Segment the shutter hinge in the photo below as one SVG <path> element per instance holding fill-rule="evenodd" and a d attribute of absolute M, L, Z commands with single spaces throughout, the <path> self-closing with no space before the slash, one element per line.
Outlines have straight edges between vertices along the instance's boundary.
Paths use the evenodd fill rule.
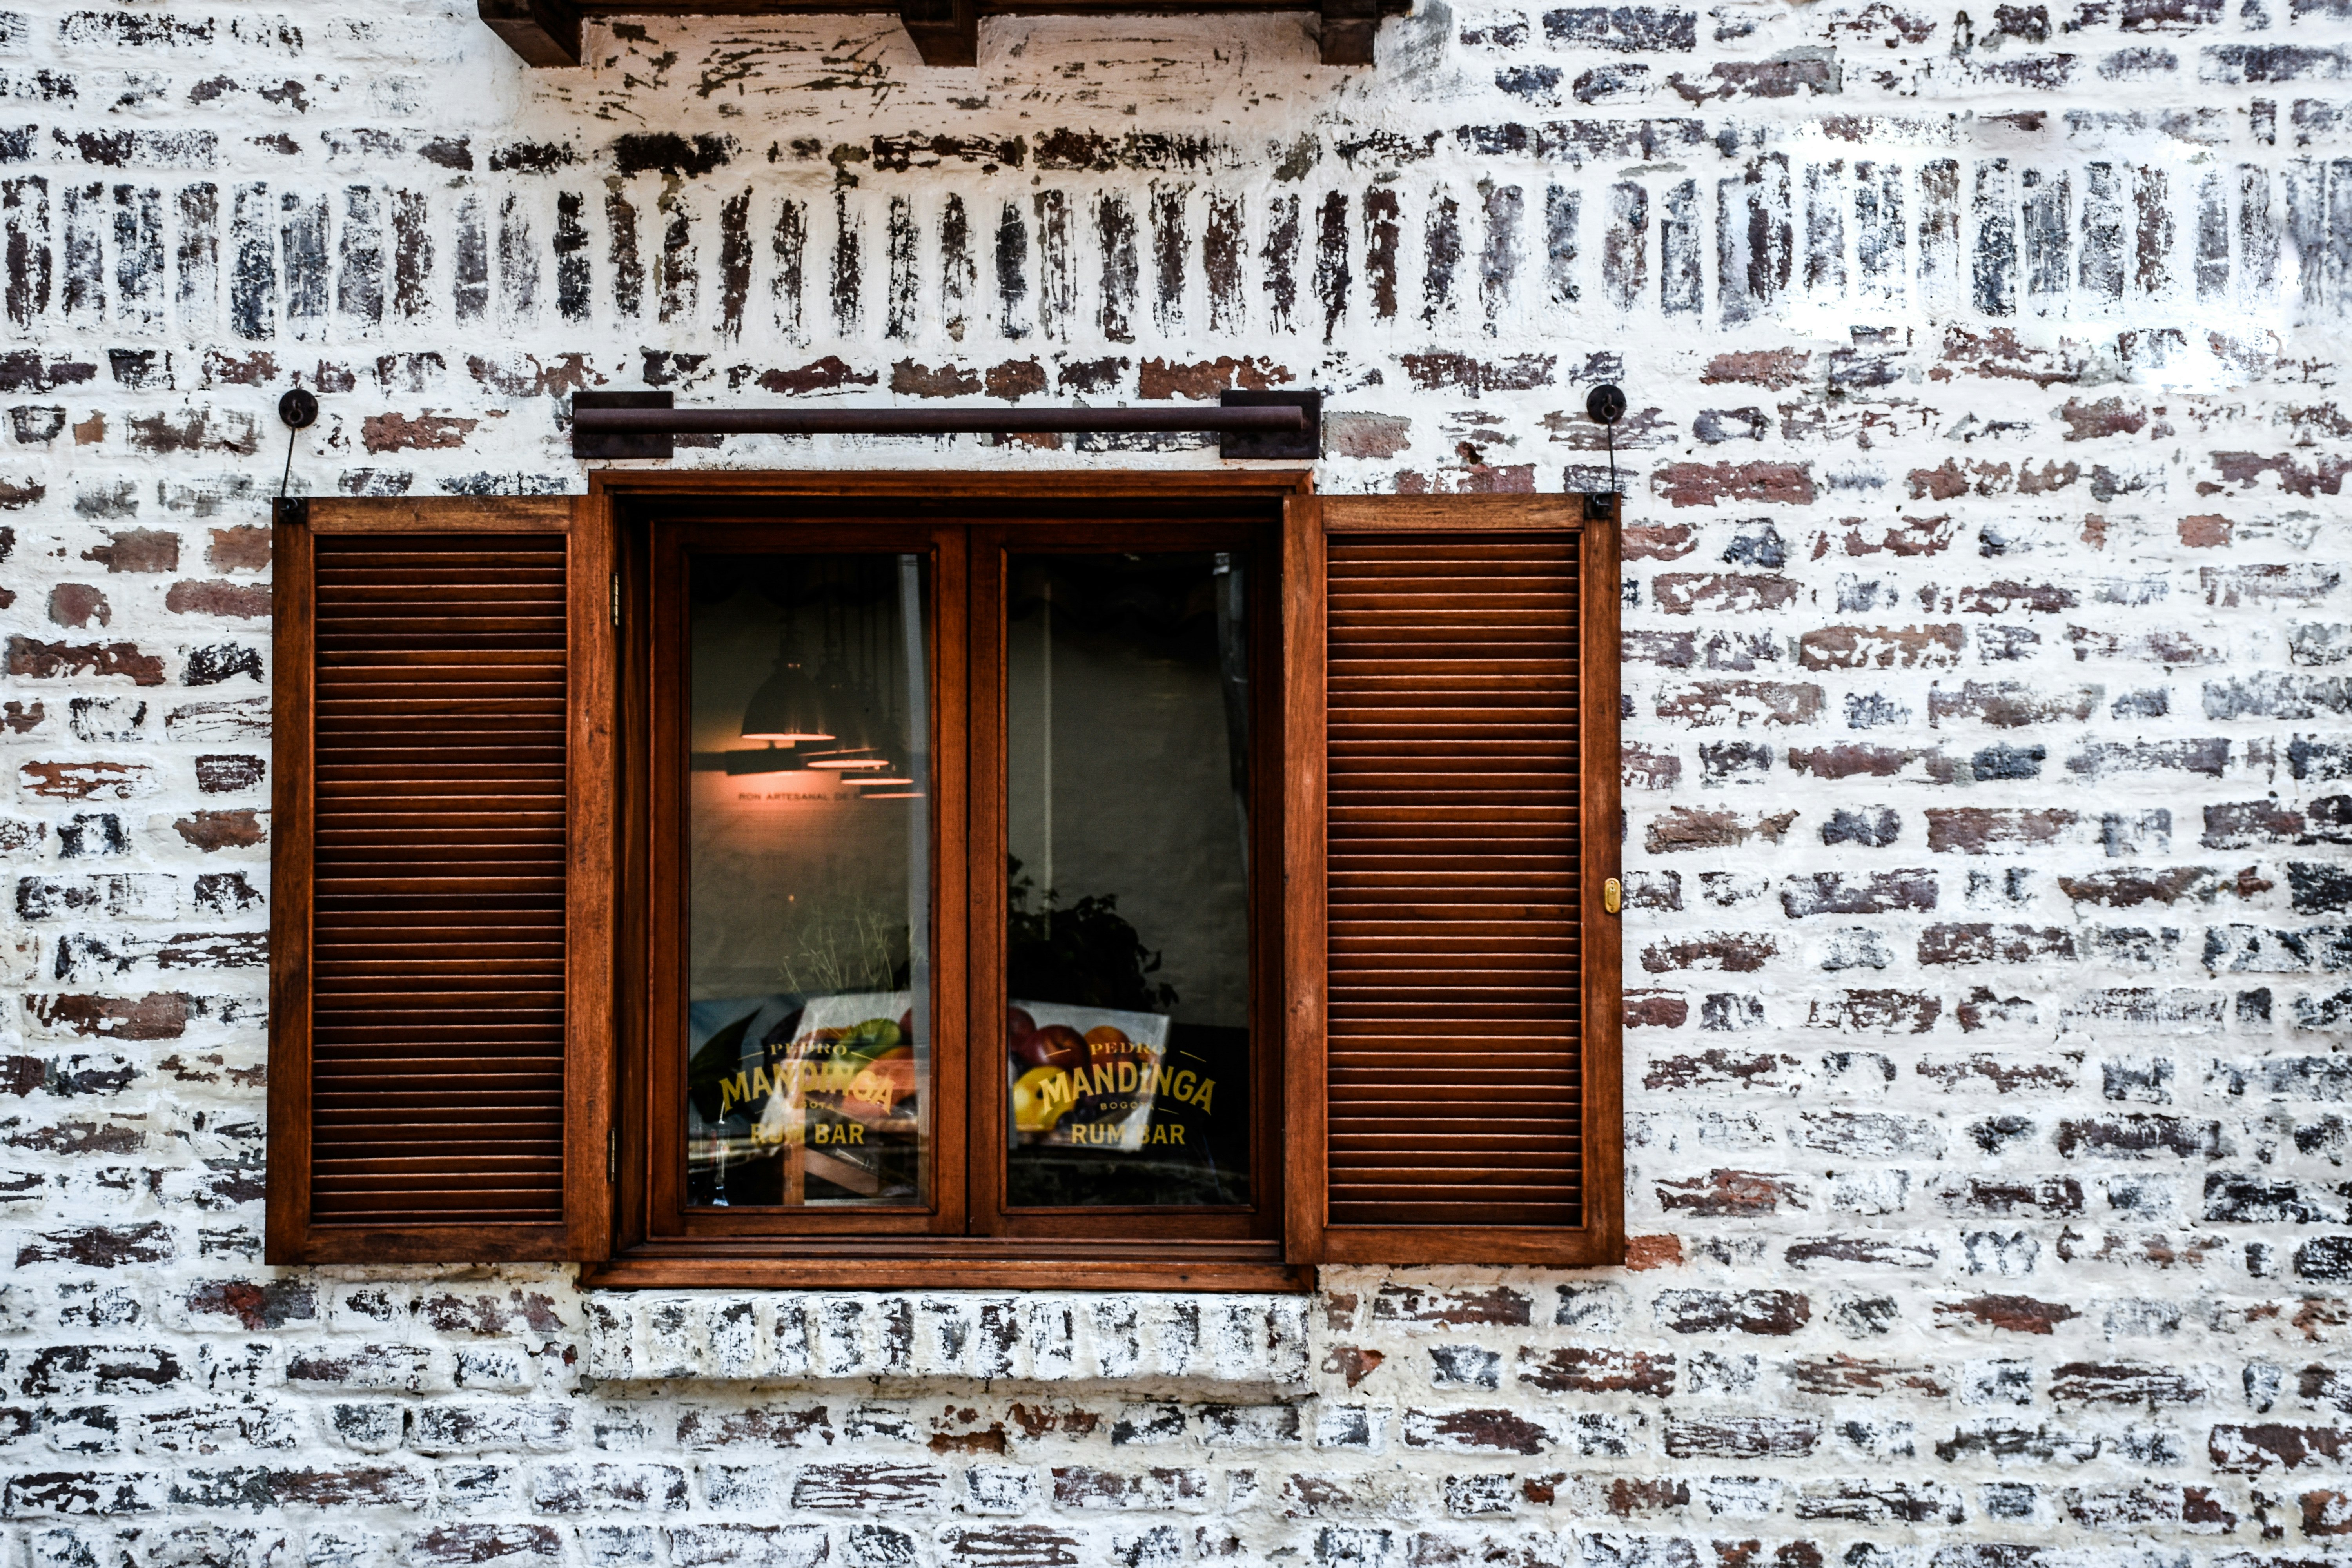
<path fill-rule="evenodd" d="M 1602 891 L 1602 900 L 1604 910 L 1612 915 L 1620 913 L 1622 906 L 1622 890 L 1620 879 L 1611 877 L 1604 881 Z"/>
<path fill-rule="evenodd" d="M 608 1131 L 608 1185 L 617 1185 L 618 1174 L 618 1127 L 610 1127 Z"/>
<path fill-rule="evenodd" d="M 613 626 L 617 629 L 621 625 L 621 581 L 618 573 L 614 572 L 611 576 L 611 600 Z"/>

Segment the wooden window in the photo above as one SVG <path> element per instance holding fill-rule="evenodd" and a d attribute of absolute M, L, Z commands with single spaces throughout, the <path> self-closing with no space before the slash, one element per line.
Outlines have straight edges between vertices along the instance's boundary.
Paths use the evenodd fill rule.
<path fill-rule="evenodd" d="M 1039 1276 L 1099 1288 L 1301 1288 L 1319 1261 L 1602 1263 L 1622 1255 L 1616 876 L 1616 521 L 1570 498 L 1317 498 L 1297 476 L 1264 473 L 1131 476 L 605 475 L 572 501 L 295 502 L 280 508 L 269 1255 L 272 1260 L 581 1258 L 592 1283 L 1024 1284 Z"/>

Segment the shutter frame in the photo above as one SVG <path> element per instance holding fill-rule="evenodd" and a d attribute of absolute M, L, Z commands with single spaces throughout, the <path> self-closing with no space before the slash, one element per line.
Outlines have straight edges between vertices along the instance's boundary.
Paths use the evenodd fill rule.
<path fill-rule="evenodd" d="M 609 1120 L 612 1045 L 610 935 L 613 887 L 613 627 L 602 614 L 612 558 L 610 505 L 600 497 L 280 500 L 273 508 L 274 614 L 272 838 L 268 1196 L 265 1258 L 269 1263 L 548 1261 L 604 1256 L 610 1222 L 604 1151 Z M 356 535 L 440 545 L 460 535 L 562 535 L 564 569 L 565 808 L 561 1148 L 562 1170 L 554 1210 L 545 1221 L 488 1221 L 455 1213 L 448 1221 L 320 1221 L 314 1193 L 313 1008 L 320 976 L 314 943 L 317 863 L 318 544 L 321 537 Z"/>
<path fill-rule="evenodd" d="M 1285 1262 L 1300 1265 L 1324 1261 L 1324 1227 L 1328 1206 L 1328 1061 L 1326 586 L 1323 497 L 1301 493 L 1286 498 L 1281 552 L 1283 721 L 1283 1089 L 1285 1181 Z"/>
<path fill-rule="evenodd" d="M 1313 852 L 1292 846 L 1286 858 L 1292 889 L 1286 906 L 1296 967 L 1288 977 L 1291 1014 L 1317 1020 L 1312 1047 L 1290 1038 L 1290 1092 L 1313 1100 L 1309 1115 L 1292 1108 L 1293 1145 L 1315 1168 L 1293 1173 L 1293 1260 L 1331 1263 L 1469 1263 L 1592 1266 L 1622 1263 L 1624 1257 L 1621 926 L 1601 902 L 1604 881 L 1621 875 L 1619 693 L 1622 496 L 1594 507 L 1577 496 L 1468 496 L 1465 497 L 1324 497 L 1296 503 L 1285 546 L 1290 615 L 1302 615 L 1297 595 L 1312 587 L 1312 646 L 1285 666 L 1292 712 L 1311 702 L 1314 755 L 1307 768 L 1295 749 L 1287 805 L 1310 816 Z M 1533 533 L 1576 540 L 1579 786 L 1574 844 L 1579 872 L 1580 1224 L 1570 1226 L 1335 1225 L 1330 1218 L 1328 901 L 1328 796 L 1327 576 L 1332 541 L 1370 536 L 1522 537 Z M 1301 973 L 1310 940 L 1318 973 Z M 1299 1209 L 1312 1209 L 1307 1235 L 1297 1231 Z"/>

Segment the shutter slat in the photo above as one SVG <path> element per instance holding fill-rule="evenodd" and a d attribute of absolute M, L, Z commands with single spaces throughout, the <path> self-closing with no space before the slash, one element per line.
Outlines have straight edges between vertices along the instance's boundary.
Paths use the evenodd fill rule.
<path fill-rule="evenodd" d="M 1455 1205 L 1413 1201 L 1421 1189 L 1408 1188 L 1375 1194 L 1374 1201 L 1332 1205 L 1329 1222 L 1335 1226 L 1460 1228 L 1541 1227 L 1554 1224 L 1555 1205 L 1547 1202 L 1517 1203 L 1510 1200 L 1513 1195 L 1479 1191 Z"/>
<path fill-rule="evenodd" d="M 1572 1227 L 1584 1221 L 1581 1052 L 1580 568 L 1575 541 L 1349 536 L 1332 538 L 1327 558 L 1328 1213 L 1332 1226 Z"/>
<path fill-rule="evenodd" d="M 565 538 L 553 534 L 432 536 L 326 535 L 315 539 L 314 906 L 311 958 L 311 1218 L 314 1225 L 552 1225 L 563 1222 L 567 682 Z"/>

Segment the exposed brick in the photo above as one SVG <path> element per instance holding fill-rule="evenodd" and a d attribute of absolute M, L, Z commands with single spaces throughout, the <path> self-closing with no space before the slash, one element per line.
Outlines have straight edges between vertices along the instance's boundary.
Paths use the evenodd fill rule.
<path fill-rule="evenodd" d="M 1659 608 L 1668 614 L 1738 614 L 1781 607 L 1795 600 L 1800 585 L 1794 578 L 1766 574 L 1676 573 L 1662 574 L 1653 579 L 1652 587 Z"/>
<path fill-rule="evenodd" d="M 877 1463 L 807 1466 L 800 1471 L 793 1487 L 791 1504 L 795 1508 L 900 1510 L 924 1508 L 944 1496 L 946 1471 L 933 1466 Z"/>
<path fill-rule="evenodd" d="M 1043 1525 L 1000 1525 L 959 1528 L 944 1533 L 944 1543 L 958 1562 L 993 1565 L 997 1568 L 1067 1568 L 1085 1560 L 1078 1554 L 1079 1538 Z"/>
<path fill-rule="evenodd" d="M 1915 1394 L 1941 1398 L 1949 1393 L 1949 1383 L 1931 1367 L 1894 1361 L 1855 1357 L 1841 1352 L 1793 1363 L 1790 1375 L 1797 1389 L 1807 1394 L 1874 1397 Z M 1803 1510 L 1801 1505 L 1801 1517 L 1839 1517 L 1824 1511 Z"/>
<path fill-rule="evenodd" d="M 296 1352 L 288 1362 L 285 1375 L 289 1383 L 341 1389 L 389 1389 L 420 1393 L 436 1384 L 431 1351 L 421 1346 L 357 1343 L 350 1344 L 323 1344 Z"/>
<path fill-rule="evenodd" d="M 1903 627 L 1838 626 L 1817 628 L 1802 634 L 1799 640 L 1800 665 L 1808 669 L 1875 669 L 1948 667 L 1958 662 L 1966 640 L 1961 626 L 1954 623 Z"/>
<path fill-rule="evenodd" d="M 1654 820 L 1645 830 L 1644 846 L 1651 854 L 1730 847 L 1759 837 L 1770 843 L 1780 843 L 1798 814 L 1792 811 L 1751 818 L 1743 813 L 1672 806 Z"/>
<path fill-rule="evenodd" d="M 73 677 L 127 678 L 137 687 L 162 685 L 165 679 L 163 658 L 130 642 L 76 644 L 44 642 L 12 635 L 8 640 L 8 674 L 28 679 L 57 679 Z"/>
<path fill-rule="evenodd" d="M 178 1039 L 193 1021 L 209 1016 L 225 1019 L 238 1016 L 236 1009 L 184 993 L 152 993 L 136 997 L 114 997 L 79 994 L 38 994 L 26 997 L 27 1010 L 44 1028 L 78 1037 L 147 1040 Z"/>
<path fill-rule="evenodd" d="M 243 618 L 267 618 L 271 613 L 270 591 L 267 586 L 222 580 L 202 581 L 184 580 L 173 584 L 166 595 L 165 606 L 171 613 Z"/>
<path fill-rule="evenodd" d="M 1992 852 L 1996 846 L 2031 847 L 2051 843 L 2077 820 L 2075 812 L 2056 808 L 2032 810 L 1971 808 L 1929 808 L 1926 813 L 1930 850 L 1978 854 Z"/>
<path fill-rule="evenodd" d="M 2293 1469 L 2316 1464 L 2332 1466 L 2340 1461 L 2352 1441 L 2352 1434 L 2336 1427 L 2224 1424 L 2213 1426 L 2209 1434 L 2208 1457 L 2214 1468 L 2222 1473 L 2259 1474 L 2273 1468 Z"/>
<path fill-rule="evenodd" d="M 29 1352 L 13 1380 L 16 1392 L 31 1398 L 92 1394 L 109 1396 L 161 1393 L 188 1381 L 188 1369 L 170 1352 L 152 1348 L 99 1345 L 58 1345 Z"/>
<path fill-rule="evenodd" d="M 1674 1355 L 1645 1352 L 1628 1352 L 1569 1345 L 1545 1352 L 1525 1346 L 1519 1353 L 1517 1381 L 1547 1393 L 1630 1394 L 1664 1398 L 1673 1394 L 1675 1367 Z"/>
<path fill-rule="evenodd" d="M 1810 465 L 1758 461 L 1742 464 L 1725 463 L 1712 464 L 1689 463 L 1664 465 L 1653 473 L 1654 491 L 1675 507 L 1712 506 L 1728 503 L 1804 504 L 1815 500 L 1816 489 Z"/>
<path fill-rule="evenodd" d="M 467 1568 L 476 1564 L 534 1560 L 551 1562 L 561 1560 L 562 1535 L 551 1526 L 531 1524 L 449 1523 L 432 1526 L 410 1535 L 406 1543 L 408 1560 L 449 1568 Z"/>
<path fill-rule="evenodd" d="M 1070 1510 L 1183 1508 L 1206 1503 L 1210 1478 L 1200 1469 L 1160 1468 L 1126 1472 L 1081 1466 L 1055 1467 L 1052 1472 L 1052 1491 L 1055 1507 Z"/>
<path fill-rule="evenodd" d="M 2200 1404 L 2208 1394 L 2192 1375 L 2177 1369 L 2128 1363 L 2070 1363 L 2056 1367 L 2052 1375 L 2051 1398 L 2062 1405 L 2072 1402 L 2143 1405 L 2152 1410 L 2167 1406 Z"/>
<path fill-rule="evenodd" d="M 1643 1087 L 1650 1090 L 1690 1089 L 1735 1084 L 1752 1089 L 1790 1090 L 1801 1082 L 1799 1062 L 1791 1056 L 1771 1053 L 1750 1053 L 1717 1048 L 1698 1053 L 1660 1058 L 1644 1073 Z"/>
<path fill-rule="evenodd" d="M 1658 1326 L 1681 1333 L 1737 1332 L 1771 1336 L 1796 1333 L 1811 1317 L 1811 1302 L 1804 1294 L 1783 1290 L 1729 1292 L 1704 1290 L 1674 1290 L 1660 1293 L 1657 1303 Z"/>
<path fill-rule="evenodd" d="M 1769 1215 L 1780 1212 L 1784 1205 L 1794 1211 L 1809 1207 L 1804 1188 L 1790 1177 L 1717 1168 L 1698 1178 L 1658 1183 L 1654 1192 L 1661 1208 L 1667 1213 L 1681 1211 L 1703 1217 Z"/>
<path fill-rule="evenodd" d="M 1917 954 L 1921 964 L 2022 963 L 2076 958 L 2077 951 L 2073 932 L 2065 928 L 2035 928 L 2020 925 L 1969 922 L 1930 926 L 1920 935 Z"/>
<path fill-rule="evenodd" d="M 1932 725 L 1952 719 L 1963 719 L 1998 729 L 2068 721 L 2080 722 L 2087 719 L 2099 700 L 2100 691 L 2095 688 L 2056 692 L 2037 692 L 2016 681 L 1965 681 L 1955 690 L 1934 686 L 1928 695 L 1927 707 Z"/>
<path fill-rule="evenodd" d="M 1817 1422 L 1803 1417 L 1723 1416 L 1711 1419 L 1668 1416 L 1665 1446 L 1671 1458 L 1733 1459 L 1800 1458 L 1811 1454 L 1822 1435 Z"/>
<path fill-rule="evenodd" d="M 1822 873 L 1790 879 L 1780 898 L 1784 912 L 1793 920 L 1822 914 L 1866 914 L 1905 910 L 1932 910 L 1937 906 L 1938 890 L 1934 873 L 1925 870 L 1875 872 L 1850 880 L 1843 873 Z"/>
<path fill-rule="evenodd" d="M 1502 1287 L 1484 1290 L 1434 1291 L 1402 1285 L 1385 1287 L 1372 1299 L 1373 1321 L 1452 1326 L 1455 1327 L 1486 1324 L 1523 1326 L 1530 1321 L 1531 1301 L 1524 1291 Z"/>
<path fill-rule="evenodd" d="M 2118 1117 L 2065 1121 L 2059 1123 L 2055 1145 L 2062 1155 L 2132 1159 L 2153 1158 L 2217 1158 L 2221 1152 L 2221 1131 L 2219 1122 L 2158 1115 L 2139 1114 Z"/>
<path fill-rule="evenodd" d="M 178 533 L 163 531 L 133 529 L 110 531 L 103 542 L 79 552 L 79 559 L 102 564 L 110 574 L 168 573 L 179 569 L 180 540 Z"/>
<path fill-rule="evenodd" d="M 198 1285 L 184 1298 L 191 1315 L 229 1317 L 247 1332 L 283 1327 L 289 1323 L 315 1321 L 319 1313 L 315 1292 L 305 1283 L 293 1280 L 250 1281 L 219 1280 Z"/>
<path fill-rule="evenodd" d="M 1403 1442 L 1412 1447 L 1430 1447 L 1460 1452 L 1492 1451 L 1532 1456 L 1545 1451 L 1551 1444 L 1550 1433 L 1540 1424 L 1505 1409 L 1454 1409 L 1440 1411 L 1407 1409 L 1402 1417 Z"/>

